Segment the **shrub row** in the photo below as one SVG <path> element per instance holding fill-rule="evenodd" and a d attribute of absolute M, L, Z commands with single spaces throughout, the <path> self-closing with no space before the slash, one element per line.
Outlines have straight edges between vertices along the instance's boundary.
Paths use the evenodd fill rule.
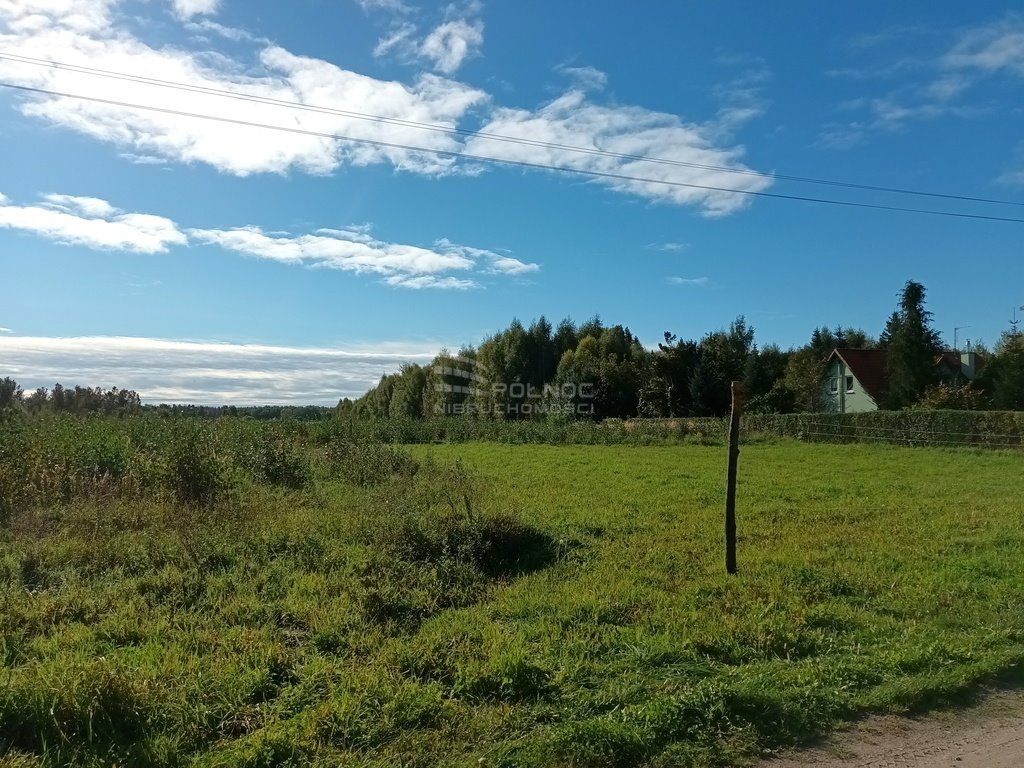
<path fill-rule="evenodd" d="M 670 419 L 610 419 L 602 422 L 545 420 L 535 421 L 509 421 L 463 418 L 434 419 L 342 420 L 313 425 L 315 440 L 340 439 L 401 444 L 484 441 L 510 443 L 581 444 L 653 444 L 692 441 L 720 443 L 727 437 L 727 419 L 712 417 L 686 417 Z M 1024 446 L 1024 412 L 1002 411 L 948 411 L 903 410 L 848 414 L 752 414 L 743 416 L 742 429 L 745 436 L 778 436 L 810 441 L 861 441 L 888 442 L 909 445 L 971 445 L 997 447 Z"/>
<path fill-rule="evenodd" d="M 553 419 L 519 421 L 452 417 L 432 419 L 363 419 L 349 418 L 311 425 L 313 439 L 321 442 L 342 439 L 357 443 L 373 442 L 398 444 L 455 443 L 478 441 L 520 444 L 645 444 L 675 442 L 685 439 L 719 438 L 724 434 L 724 420 L 718 419 L 629 420 L 611 419 L 601 422 Z"/>

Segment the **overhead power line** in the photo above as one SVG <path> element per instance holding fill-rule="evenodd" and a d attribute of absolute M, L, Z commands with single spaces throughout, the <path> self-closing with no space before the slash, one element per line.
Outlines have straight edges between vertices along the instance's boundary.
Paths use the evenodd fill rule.
<path fill-rule="evenodd" d="M 586 169 L 580 169 L 462 152 L 421 147 L 407 144 L 304 129 L 292 126 L 282 126 L 239 119 L 120 101 L 4 82 L 0 82 L 0 87 L 36 94 L 81 100 L 126 108 L 255 128 L 272 130 L 348 142 L 476 161 L 623 181 L 711 191 L 765 198 L 834 205 L 838 206 L 960 218 L 1024 224 L 1024 218 L 1018 218 L 942 210 L 914 208 L 759 191 L 739 189 L 643 177 Z"/>
<path fill-rule="evenodd" d="M 530 146 L 638 162 L 691 168 L 760 178 L 914 196 L 1001 205 L 1024 206 L 1024 202 L 974 196 L 868 184 L 837 180 L 776 173 L 765 173 L 749 169 L 699 163 L 578 146 L 460 128 L 303 103 L 252 94 L 244 94 L 217 88 L 38 58 L 0 51 L 0 59 L 165 88 L 324 114 L 331 114 L 361 120 L 471 138 Z"/>

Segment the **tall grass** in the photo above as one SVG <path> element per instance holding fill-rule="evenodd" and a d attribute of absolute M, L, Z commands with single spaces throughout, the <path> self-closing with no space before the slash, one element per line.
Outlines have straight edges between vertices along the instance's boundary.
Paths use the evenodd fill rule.
<path fill-rule="evenodd" d="M 986 684 L 1018 679 L 1024 664 L 1024 580 L 1017 565 L 1024 550 L 1024 479 L 1020 453 L 773 442 L 747 444 L 740 463 L 740 576 L 725 576 L 720 554 L 724 451 L 691 434 L 647 448 L 613 445 L 515 445 L 502 441 L 400 446 L 372 442 L 342 426 L 146 418 L 116 420 L 58 418 L 0 431 L 0 592 L 0 764 L 46 766 L 359 765 L 625 766 L 734 765 L 823 733 L 838 720 L 868 711 L 906 711 L 958 700 Z"/>
<path fill-rule="evenodd" d="M 191 419 L 78 417 L 60 415 L 0 426 L 0 514 L 9 515 L 13 509 L 27 505 L 62 505 L 77 500 L 164 498 L 180 503 L 210 505 L 234 483 L 244 482 L 295 489 L 308 485 L 313 472 L 311 456 L 301 437 L 285 426 L 230 419 L 214 422 Z"/>

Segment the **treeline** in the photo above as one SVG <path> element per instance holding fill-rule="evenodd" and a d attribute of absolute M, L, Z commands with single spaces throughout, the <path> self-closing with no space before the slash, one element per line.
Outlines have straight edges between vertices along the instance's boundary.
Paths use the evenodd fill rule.
<path fill-rule="evenodd" d="M 135 390 L 113 388 L 108 389 L 77 386 L 66 388 L 57 382 L 51 391 L 43 386 L 27 393 L 10 376 L 0 380 L 0 413 L 19 410 L 32 414 L 38 414 L 43 412 L 84 414 L 89 413 L 116 414 L 133 413 L 142 410 L 140 395 Z"/>
<path fill-rule="evenodd" d="M 836 346 L 872 346 L 877 343 L 860 330 L 816 328 L 808 345 L 798 350 L 782 350 L 776 345 L 757 346 L 753 329 L 741 315 L 725 329 L 710 333 L 698 340 L 684 340 L 667 331 L 655 350 L 644 347 L 625 325 L 605 326 L 597 317 L 579 326 L 566 318 L 554 330 L 544 316 L 526 327 L 515 319 L 509 328 L 486 339 L 478 348 L 464 347 L 455 355 L 443 352 L 429 365 L 406 364 L 397 373 L 383 376 L 378 384 L 359 400 L 341 400 L 338 414 L 372 418 L 426 418 L 458 415 L 520 419 L 550 416 L 595 418 L 663 418 L 723 415 L 729 407 L 730 381 L 742 381 L 749 412 L 780 413 L 815 409 L 820 396 L 825 356 Z"/>
<path fill-rule="evenodd" d="M 332 417 L 334 409 L 328 407 L 311 405 L 299 406 L 266 405 L 254 406 L 241 406 L 229 405 L 215 406 L 184 404 L 143 405 L 143 411 L 151 411 L 163 416 L 179 416 L 208 419 L 225 416 L 249 418 L 259 421 L 288 420 L 297 421 L 316 421 Z"/>
<path fill-rule="evenodd" d="M 721 416 L 728 412 L 731 381 L 741 381 L 748 414 L 814 413 L 822 410 L 827 358 L 835 347 L 885 349 L 888 389 L 879 405 L 885 409 L 1024 410 L 1024 336 L 1012 323 L 993 350 L 975 344 L 977 375 L 969 381 L 937 363 L 945 349 L 940 335 L 932 326 L 923 285 L 909 280 L 896 307 L 876 339 L 860 328 L 816 327 L 806 344 L 786 351 L 773 344 L 758 345 L 754 330 L 741 315 L 726 328 L 689 340 L 667 331 L 655 349 L 646 348 L 625 325 L 605 325 L 598 316 L 579 325 L 567 318 L 554 327 L 544 316 L 525 326 L 517 320 L 476 347 L 466 346 L 454 354 L 444 350 L 428 365 L 406 364 L 396 373 L 382 376 L 378 384 L 357 400 L 342 399 L 334 410 L 317 406 L 264 406 L 142 405 L 138 392 L 127 389 L 53 386 L 26 392 L 11 378 L 0 379 L 0 421 L 16 414 L 62 413 L 124 415 L 155 411 L 158 415 L 209 418 L 235 416 L 261 420 L 318 421 L 332 416 L 366 419 L 428 419 L 440 417 L 467 417 L 521 420 L 544 418 L 579 420 Z"/>
<path fill-rule="evenodd" d="M 214 418 L 225 416 L 245 417 L 260 421 L 280 420 L 315 421 L 333 416 L 333 408 L 312 405 L 300 406 L 263 405 L 259 406 L 211 406 L 188 404 L 143 405 L 139 393 L 133 390 L 114 388 L 65 387 L 58 382 L 51 390 L 43 386 L 27 393 L 12 377 L 0 378 L 0 419 L 9 418 L 14 414 L 37 415 L 48 413 L 127 415 L 150 413 L 171 417 Z"/>
<path fill-rule="evenodd" d="M 667 331 L 655 350 L 644 347 L 625 325 L 607 326 L 597 317 L 578 325 L 567 318 L 554 327 L 544 316 L 525 326 L 517 320 L 476 347 L 464 347 L 455 354 L 444 351 L 429 365 L 405 364 L 398 373 L 383 376 L 377 386 L 357 400 L 343 399 L 337 409 L 340 416 L 379 419 L 429 418 L 460 415 L 484 418 L 525 419 L 551 416 L 594 419 L 722 416 L 729 407 L 731 381 L 741 381 L 749 413 L 818 412 L 821 408 L 827 358 L 835 347 L 886 349 L 889 387 L 881 406 L 892 410 L 908 407 L 951 409 L 1024 409 L 1024 337 L 1012 327 L 1004 333 L 994 352 L 976 346 L 981 373 L 972 381 L 946 375 L 936 363 L 944 349 L 940 335 L 932 326 L 922 285 L 910 280 L 878 339 L 857 328 L 817 327 L 803 346 L 785 351 L 773 344 L 758 345 L 753 329 L 741 315 L 726 328 L 697 339 L 683 339 Z"/>

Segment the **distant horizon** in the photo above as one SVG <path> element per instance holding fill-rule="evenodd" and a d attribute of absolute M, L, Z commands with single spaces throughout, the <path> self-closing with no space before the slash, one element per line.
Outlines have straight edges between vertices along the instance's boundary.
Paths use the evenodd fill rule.
<path fill-rule="evenodd" d="M 0 377 L 11 376 L 27 393 L 41 387 L 52 389 L 53 385 L 129 389 L 137 392 L 145 405 L 192 405 L 200 407 L 332 407 L 345 398 L 356 400 L 374 387 L 383 375 L 394 373 L 405 363 L 428 364 L 444 350 L 454 352 L 465 346 L 477 347 L 482 339 L 454 344 L 386 345 L 378 349 L 353 344 L 350 348 L 292 347 L 193 340 L 147 339 L 139 337 L 73 337 L 40 339 L 9 333 L 0 335 L 0 350 L 5 368 L 0 368 Z M 304 375 L 307 384 L 316 383 L 327 387 L 333 372 L 322 368 L 324 360 L 340 361 L 347 367 L 344 377 L 357 377 L 363 388 L 339 390 L 337 395 L 324 391 L 315 399 L 265 399 L 245 395 L 260 388 L 276 372 L 291 386 Z M 149 386 L 129 380 L 146 364 L 151 366 L 145 377 L 168 377 L 179 387 L 195 386 L 213 373 L 215 379 L 233 382 L 236 394 L 220 400 L 170 399 L 149 392 L 165 392 L 167 384 Z M 774 345 L 785 351 L 805 345 L 814 329 L 810 329 L 804 342 L 787 346 L 755 337 L 758 348 Z M 274 352 L 284 361 L 303 365 L 294 369 L 267 365 L 275 360 Z M 236 360 L 234 375 L 226 375 L 223 366 L 225 354 Z M 172 360 L 174 352 L 194 366 L 179 368 Z M 648 349 L 655 350 L 659 342 L 640 341 Z M 50 365 L 46 375 L 38 373 L 42 365 Z M 947 351 L 956 351 L 943 336 Z M 861 328 L 876 341 L 878 335 Z M 114 347 L 121 347 L 119 354 L 112 353 Z"/>

